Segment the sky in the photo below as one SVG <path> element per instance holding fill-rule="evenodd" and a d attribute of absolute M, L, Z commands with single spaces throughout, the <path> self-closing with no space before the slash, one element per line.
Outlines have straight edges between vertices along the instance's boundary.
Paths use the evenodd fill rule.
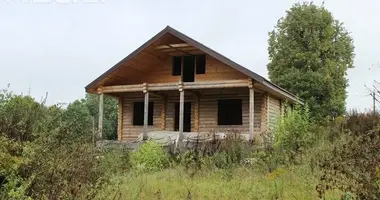
<path fill-rule="evenodd" d="M 249 0 L 245 1 L 203 0 L 182 1 L 177 0 L 39 0 L 0 0 L 0 90 L 10 84 L 10 89 L 17 94 L 29 94 L 39 100 L 48 93 L 47 104 L 68 103 L 85 96 L 85 86 L 168 25 L 200 42 L 255 72 L 267 78 L 268 48 L 268 32 L 272 30 L 280 17 L 285 16 L 287 10 L 298 1 L 290 0 Z M 324 4 L 334 17 L 343 23 L 354 39 L 355 51 L 355 68 L 348 71 L 349 86 L 348 88 L 347 109 L 357 109 L 363 111 L 372 107 L 372 101 L 365 86 L 370 86 L 376 80 L 380 80 L 380 15 L 380 0 L 325 0 Z M 321 5 L 323 1 L 314 1 L 316 5 Z"/>

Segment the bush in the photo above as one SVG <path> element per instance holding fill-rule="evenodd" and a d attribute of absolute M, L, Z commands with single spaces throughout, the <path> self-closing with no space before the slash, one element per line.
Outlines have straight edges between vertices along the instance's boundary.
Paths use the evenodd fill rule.
<path fill-rule="evenodd" d="M 69 106 L 67 110 L 56 106 L 46 107 L 43 102 L 39 103 L 29 96 L 15 95 L 5 90 L 0 93 L 0 160 L 6 160 L 6 162 L 0 164 L 0 199 L 91 199 L 95 194 L 100 186 L 107 181 L 108 177 L 104 175 L 98 159 L 96 159 L 100 153 L 93 145 L 91 141 L 91 125 L 88 120 L 88 111 L 78 102 Z"/>
<path fill-rule="evenodd" d="M 311 127 L 312 121 L 309 115 L 309 111 L 307 106 L 302 107 L 296 106 L 293 110 L 288 109 L 283 118 L 278 120 L 276 126 L 274 135 L 275 139 L 274 147 L 278 150 L 287 155 L 289 160 L 291 161 L 295 159 L 297 154 L 302 153 L 313 143 L 313 139 L 311 131 Z"/>
<path fill-rule="evenodd" d="M 169 158 L 168 154 L 163 148 L 161 145 L 153 141 L 149 141 L 143 144 L 142 144 L 138 151 L 134 152 L 131 156 L 132 167 L 138 170 L 146 171 L 148 172 L 155 171 L 159 171 L 169 166 Z"/>
<path fill-rule="evenodd" d="M 328 153 L 319 156 L 319 165 L 322 170 L 323 174 L 320 179 L 320 183 L 317 188 L 317 190 L 320 194 L 321 198 L 327 190 L 339 189 L 347 194 L 351 194 L 360 199 L 380 199 L 380 187 L 379 183 L 380 177 L 380 155 L 379 151 L 380 143 L 380 130 L 378 116 L 374 116 L 370 114 L 365 114 L 351 113 L 345 125 L 348 128 L 342 133 L 346 135 L 343 140 L 335 143 L 332 151 Z"/>

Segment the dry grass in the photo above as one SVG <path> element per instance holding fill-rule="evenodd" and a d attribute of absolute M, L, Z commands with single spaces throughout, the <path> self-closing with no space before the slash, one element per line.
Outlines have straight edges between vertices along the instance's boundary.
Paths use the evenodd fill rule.
<path fill-rule="evenodd" d="M 271 173 L 266 174 L 257 169 L 244 167 L 240 167 L 221 170 L 213 170 L 211 171 L 205 170 L 191 177 L 186 174 L 183 169 L 168 169 L 160 172 L 152 173 L 145 173 L 141 174 L 132 172 L 123 176 L 115 177 L 111 186 L 102 191 L 98 197 L 100 199 L 199 199 L 217 199 L 221 200 L 226 199 L 300 199 L 304 200 L 311 199 L 318 199 L 317 193 L 315 187 L 317 180 L 307 166 L 299 166 L 286 169 L 280 168 Z M 337 192 L 330 192 L 325 199 L 339 199 L 340 194 Z"/>

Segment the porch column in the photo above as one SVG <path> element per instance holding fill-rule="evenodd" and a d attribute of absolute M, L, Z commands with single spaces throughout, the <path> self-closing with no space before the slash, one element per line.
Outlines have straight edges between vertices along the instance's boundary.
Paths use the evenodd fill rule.
<path fill-rule="evenodd" d="M 251 142 L 254 138 L 254 97 L 253 80 L 251 79 L 249 79 L 248 88 L 249 86 L 249 139 Z"/>
<path fill-rule="evenodd" d="M 180 93 L 180 97 L 179 114 L 179 140 L 182 140 L 183 133 L 183 129 L 184 123 L 183 124 L 184 118 L 184 90 L 181 90 Z"/>
<path fill-rule="evenodd" d="M 178 86 L 179 86 L 180 97 L 179 110 L 179 132 L 178 136 L 176 140 L 175 149 L 178 149 L 179 143 L 181 140 L 182 142 L 183 134 L 183 129 L 184 111 L 184 94 L 183 85 L 182 81 L 180 81 Z"/>
<path fill-rule="evenodd" d="M 102 93 L 100 93 L 99 98 L 99 110 L 98 117 L 99 115 L 98 126 L 98 134 L 99 134 L 98 136 L 100 140 L 102 139 L 102 135 L 103 123 L 103 104 L 104 94 Z"/>
<path fill-rule="evenodd" d="M 249 117 L 250 121 L 249 126 L 249 140 L 253 140 L 254 138 L 254 90 L 253 88 L 249 88 L 250 97 L 249 102 Z"/>
<path fill-rule="evenodd" d="M 144 118 L 143 135 L 143 140 L 147 140 L 148 138 L 148 120 L 149 104 L 149 92 L 145 90 L 144 91 Z"/>
<path fill-rule="evenodd" d="M 122 133 L 123 117 L 123 97 L 119 97 L 118 100 L 118 138 L 117 138 L 120 142 L 122 139 Z"/>

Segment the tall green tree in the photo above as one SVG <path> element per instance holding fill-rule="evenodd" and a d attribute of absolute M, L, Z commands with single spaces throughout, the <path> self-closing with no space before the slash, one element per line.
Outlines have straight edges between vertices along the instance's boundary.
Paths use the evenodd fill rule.
<path fill-rule="evenodd" d="M 267 66 L 270 80 L 281 87 L 295 94 L 304 100 L 310 107 L 310 113 L 315 117 L 320 118 L 328 116 L 334 116 L 343 114 L 345 110 L 346 89 L 348 85 L 346 74 L 348 68 L 353 68 L 354 50 L 353 40 L 341 22 L 333 18 L 332 14 L 323 6 L 318 6 L 311 3 L 297 3 L 288 11 L 285 17 L 279 19 L 273 31 L 269 33 L 269 45 L 268 49 L 270 61 Z"/>
<path fill-rule="evenodd" d="M 103 107 L 104 105 L 103 124 L 103 130 L 105 138 L 106 139 L 117 139 L 117 130 L 118 108 L 118 103 L 116 99 L 109 96 L 104 96 L 104 100 Z M 84 103 L 87 107 L 88 108 L 91 115 L 95 117 L 95 120 L 96 128 L 98 123 L 99 105 L 99 97 L 98 95 L 90 94 L 86 94 L 85 100 Z"/>

